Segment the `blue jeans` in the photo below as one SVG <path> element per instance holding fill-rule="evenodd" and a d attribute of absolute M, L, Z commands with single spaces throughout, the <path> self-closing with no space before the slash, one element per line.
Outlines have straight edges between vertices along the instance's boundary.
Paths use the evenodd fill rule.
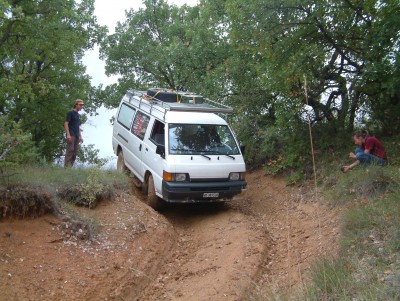
<path fill-rule="evenodd" d="M 378 165 L 382 165 L 382 166 L 386 164 L 386 160 L 383 159 L 373 155 L 365 153 L 363 149 L 358 147 L 357 147 L 355 151 L 356 157 L 357 160 L 360 161 L 360 162 L 362 166 L 366 166 L 372 164 Z"/>

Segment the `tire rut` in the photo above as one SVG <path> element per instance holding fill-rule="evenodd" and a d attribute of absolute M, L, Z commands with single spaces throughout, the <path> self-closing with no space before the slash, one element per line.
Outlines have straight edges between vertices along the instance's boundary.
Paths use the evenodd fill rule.
<path fill-rule="evenodd" d="M 261 227 L 251 218 L 238 211 L 233 209 L 228 205 L 218 207 L 214 206 L 194 205 L 196 206 L 182 206 L 164 214 L 173 225 L 178 234 L 178 242 L 163 271 L 157 278 L 145 291 L 139 300 L 240 300 L 242 293 L 257 273 L 259 264 L 264 254 L 265 236 Z"/>
<path fill-rule="evenodd" d="M 165 268 L 153 285 L 146 289 L 143 300 L 244 300 L 270 297 L 278 292 L 284 291 L 294 295 L 303 289 L 310 276 L 311 267 L 316 260 L 337 255 L 339 224 L 338 219 L 340 210 L 335 209 L 316 201 L 313 192 L 303 187 L 288 187 L 283 179 L 266 176 L 259 170 L 249 175 L 249 189 L 231 202 L 219 207 L 208 204 L 201 206 L 181 206 L 163 214 L 173 225 L 178 234 L 178 243 Z"/>

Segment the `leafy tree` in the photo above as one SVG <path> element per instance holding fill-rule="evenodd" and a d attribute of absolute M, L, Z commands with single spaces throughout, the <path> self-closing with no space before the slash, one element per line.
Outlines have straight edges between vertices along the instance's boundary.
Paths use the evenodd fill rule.
<path fill-rule="evenodd" d="M 118 85 L 107 87 L 105 93 L 110 95 L 110 104 L 115 106 L 119 102 L 121 95 L 129 88 L 145 89 L 152 86 L 159 86 L 177 90 L 190 90 L 198 92 L 210 90 L 214 85 L 213 81 L 208 79 L 208 74 L 222 65 L 227 57 L 227 49 L 224 34 L 224 27 L 222 23 L 216 24 L 219 20 L 210 19 L 210 12 L 201 12 L 207 16 L 200 15 L 200 6 L 193 7 L 169 5 L 163 0 L 144 0 L 145 8 L 137 11 L 132 10 L 127 13 L 127 20 L 117 25 L 115 34 L 108 36 L 107 40 L 102 44 L 101 51 L 102 57 L 106 59 L 106 73 L 122 75 Z"/>
<path fill-rule="evenodd" d="M 91 165 L 95 165 L 99 167 L 103 166 L 107 163 L 107 159 L 103 158 L 100 159 L 98 156 L 99 150 L 95 149 L 93 144 L 91 144 L 87 146 L 81 146 L 78 152 L 78 159 L 80 163 L 88 164 Z"/>
<path fill-rule="evenodd" d="M 83 0 L 78 2 L 70 0 L 29 1 L 17 0 L 1 0 L 0 5 L 0 92 L 2 96 L 0 103 L 0 115 L 5 115 L 19 124 L 23 131 L 31 134 L 33 140 L 43 156 L 50 160 L 62 153 L 62 140 L 64 135 L 63 124 L 66 112 L 72 107 L 73 101 L 77 98 L 84 98 L 87 104 L 86 109 L 88 113 L 95 109 L 91 104 L 95 96 L 95 89 L 90 86 L 90 79 L 85 73 L 85 67 L 80 63 L 85 50 L 93 47 L 94 43 L 99 42 L 107 30 L 96 25 L 96 19 L 93 15 L 94 9 L 94 0 Z"/>
<path fill-rule="evenodd" d="M 310 2 L 297 0 L 281 1 L 254 1 L 247 3 L 240 0 L 227 1 L 226 8 L 230 19 L 236 21 L 231 23 L 230 38 L 235 47 L 235 56 L 237 73 L 233 86 L 242 88 L 253 81 L 253 99 L 241 103 L 244 112 L 252 115 L 253 120 L 271 120 L 263 124 L 259 122 L 252 127 L 257 134 L 256 144 L 251 145 L 257 149 L 269 144 L 263 139 L 272 137 L 263 133 L 278 133 L 272 141 L 282 141 L 274 145 L 288 145 L 282 151 L 289 157 L 296 151 L 300 156 L 308 149 L 306 130 L 309 119 L 312 124 L 318 147 L 328 147 L 343 144 L 343 135 L 353 129 L 354 125 L 366 124 L 372 120 L 378 130 L 398 129 L 399 125 L 398 112 L 398 92 L 393 85 L 399 81 L 398 61 L 399 29 L 398 15 L 399 9 L 399 1 L 331 1 L 319 0 Z M 250 131 L 251 120 L 241 123 L 242 134 Z M 281 149 L 277 148 L 269 154 L 281 154 Z M 244 91 L 237 89 L 239 99 Z M 271 131 L 270 125 L 274 125 L 275 131 Z M 250 114 L 258 110 L 261 114 Z M 305 94 L 305 82 L 308 88 Z"/>
<path fill-rule="evenodd" d="M 128 12 L 126 21 L 118 25 L 115 34 L 108 37 L 102 45 L 101 54 L 107 60 L 107 73 L 121 75 L 120 84 L 105 88 L 103 96 L 109 95 L 109 104 L 115 106 L 127 88 L 143 89 L 152 86 L 163 86 L 173 89 L 188 89 L 235 106 L 235 115 L 231 117 L 231 121 L 241 140 L 247 143 L 247 160 L 255 164 L 284 153 L 288 166 L 296 166 L 304 160 L 304 154 L 309 153 L 308 130 L 309 121 L 316 139 L 315 146 L 324 150 L 348 142 L 348 134 L 355 126 L 368 125 L 386 133 L 395 132 L 399 129 L 399 45 L 399 2 L 394 0 L 338 1 L 316 0 L 312 1 L 298 0 L 245 1 L 241 0 L 202 0 L 197 7 L 172 7 L 162 0 L 146 0 L 144 9 Z"/>
<path fill-rule="evenodd" d="M 312 122 L 329 122 L 333 129 L 352 129 L 359 109 L 364 105 L 373 103 L 372 96 L 380 94 L 384 86 L 393 87 L 393 82 L 398 81 L 397 59 L 399 36 L 399 28 L 398 18 L 399 6 L 398 1 L 330 1 L 320 0 L 311 2 L 294 0 L 288 1 L 257 1 L 244 5 L 242 0 L 230 1 L 230 17 L 238 21 L 233 23 L 232 36 L 239 46 L 263 58 L 264 68 L 260 68 L 260 76 L 282 97 L 281 101 L 286 103 L 300 115 L 304 114 L 304 106 L 308 105 L 312 110 Z M 304 77 L 308 78 L 308 99 L 306 99 L 304 91 Z"/>
<path fill-rule="evenodd" d="M 0 172 L 2 172 L 4 168 L 14 167 L 21 164 L 32 163 L 39 160 L 39 156 L 37 148 L 34 145 L 31 134 L 23 132 L 19 124 L 13 121 L 10 121 L 6 116 L 0 116 Z"/>
<path fill-rule="evenodd" d="M 364 73 L 364 85 L 362 91 L 368 98 L 366 109 L 369 109 L 366 114 L 364 121 L 370 128 L 377 130 L 381 130 L 387 135 L 394 135 L 400 132 L 400 92 L 399 88 L 400 82 L 400 21 L 399 17 L 400 11 L 400 5 L 398 1 L 386 1 L 376 3 L 378 9 L 375 19 L 373 33 L 371 39 L 371 43 L 370 50 L 367 57 L 367 62 Z"/>

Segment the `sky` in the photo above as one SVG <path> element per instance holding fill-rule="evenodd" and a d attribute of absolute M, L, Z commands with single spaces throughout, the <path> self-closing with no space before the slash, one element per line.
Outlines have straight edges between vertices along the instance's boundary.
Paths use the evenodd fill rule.
<path fill-rule="evenodd" d="M 116 158 L 112 148 L 112 126 L 109 120 L 116 114 L 116 109 L 112 110 L 108 110 L 102 107 L 97 110 L 98 115 L 92 117 L 88 116 L 88 121 L 82 126 L 83 132 L 84 145 L 88 145 L 93 144 L 95 149 L 99 150 L 99 158 L 110 158 L 109 167 L 115 165 Z M 107 26 L 110 34 L 113 33 L 117 22 L 123 22 L 125 19 L 125 10 L 133 9 L 138 10 L 142 5 L 141 1 L 135 0 L 95 0 L 95 13 L 99 24 Z M 106 77 L 104 68 L 106 62 L 99 60 L 99 49 L 97 45 L 93 50 L 87 51 L 82 61 L 86 66 L 86 73 L 92 78 L 91 82 L 93 86 L 97 86 L 102 83 L 104 87 L 117 81 L 117 76 Z M 174 4 L 179 6 L 185 4 L 192 5 L 196 5 L 199 0 L 168 0 L 168 4 Z"/>

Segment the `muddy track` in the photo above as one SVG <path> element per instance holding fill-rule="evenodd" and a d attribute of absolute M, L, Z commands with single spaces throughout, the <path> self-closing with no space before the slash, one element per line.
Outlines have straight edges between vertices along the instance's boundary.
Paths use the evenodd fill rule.
<path fill-rule="evenodd" d="M 241 296 L 243 291 L 256 274 L 258 270 L 258 266 L 263 257 L 265 237 L 262 227 L 258 226 L 253 219 L 227 206 L 220 206 L 219 208 L 207 206 L 186 206 L 179 209 L 164 213 L 168 220 L 173 224 L 178 236 L 178 242 L 166 264 L 163 271 L 141 296 L 140 300 L 238 300 Z"/>
<path fill-rule="evenodd" d="M 250 175 L 248 191 L 223 206 L 187 206 L 175 207 L 163 213 L 178 233 L 178 243 L 163 271 L 142 295 L 141 300 L 247 300 L 253 292 L 260 295 L 271 294 L 278 290 L 289 291 L 301 289 L 308 278 L 310 267 L 317 258 L 335 255 L 336 251 L 338 227 L 337 218 L 337 211 L 316 202 L 314 193 L 300 188 L 286 187 L 284 180 L 265 176 L 260 171 Z"/>
<path fill-rule="evenodd" d="M 266 176 L 259 170 L 248 175 L 248 190 L 234 200 L 223 205 L 170 206 L 161 214 L 154 211 L 134 196 L 122 193 L 116 200 L 102 203 L 94 210 L 79 208 L 79 214 L 94 218 L 99 225 L 99 232 L 92 241 L 80 241 L 62 231 L 63 221 L 51 216 L 47 216 L 34 220 L 7 220 L 0 223 L 0 300 L 197 300 L 258 300 L 251 297 L 252 292 L 263 297 L 278 290 L 293 292 L 302 288 L 307 281 L 311 264 L 319 258 L 336 255 L 338 225 L 338 212 L 316 201 L 313 193 L 303 189 L 286 186 L 284 180 Z"/>

